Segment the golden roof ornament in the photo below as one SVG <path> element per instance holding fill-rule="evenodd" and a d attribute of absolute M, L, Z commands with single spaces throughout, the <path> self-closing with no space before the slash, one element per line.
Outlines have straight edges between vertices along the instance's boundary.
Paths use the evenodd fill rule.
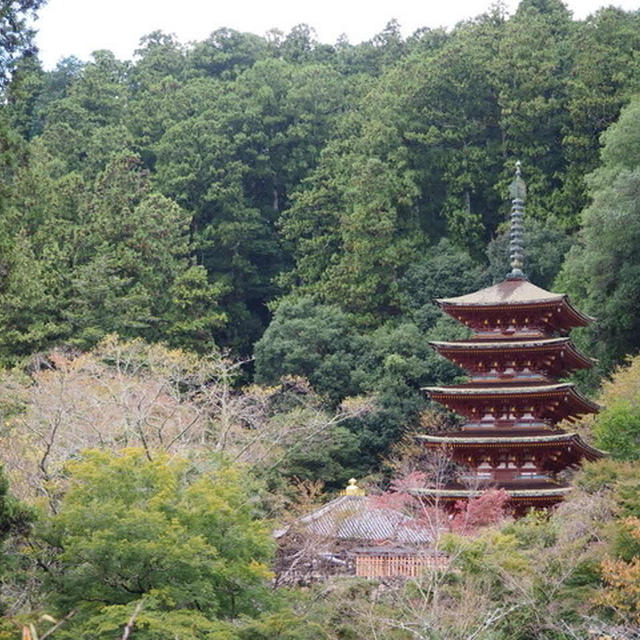
<path fill-rule="evenodd" d="M 365 491 L 357 485 L 357 481 L 355 478 L 352 478 L 348 481 L 348 485 L 343 493 L 348 496 L 365 496 Z"/>

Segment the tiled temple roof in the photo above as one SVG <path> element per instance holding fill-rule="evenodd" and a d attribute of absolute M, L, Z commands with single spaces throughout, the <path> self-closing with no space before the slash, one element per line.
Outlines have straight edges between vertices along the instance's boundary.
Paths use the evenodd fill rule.
<path fill-rule="evenodd" d="M 426 528 L 416 525 L 415 520 L 397 510 L 378 507 L 372 504 L 371 498 L 364 496 L 345 495 L 335 499 L 309 514 L 298 519 L 293 525 L 279 531 L 274 535 L 278 538 L 291 531 L 298 531 L 326 538 L 372 542 L 389 541 L 400 544 L 418 544 L 431 542 L 432 536 Z"/>

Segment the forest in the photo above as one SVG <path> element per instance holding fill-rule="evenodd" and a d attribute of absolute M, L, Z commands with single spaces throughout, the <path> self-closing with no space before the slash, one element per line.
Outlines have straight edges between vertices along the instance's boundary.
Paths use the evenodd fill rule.
<path fill-rule="evenodd" d="M 424 27 L 406 38 L 394 20 L 368 42 L 321 44 L 308 24 L 262 36 L 221 28 L 202 41 L 186 44 L 161 31 L 144 35 L 132 61 L 100 49 L 88 60 L 67 58 L 45 71 L 33 43 L 33 20 L 44 0 L 19 0 L 0 7 L 0 443 L 0 639 L 149 640 L 628 640 L 640 638 L 640 169 L 640 12 L 608 7 L 577 21 L 561 0 L 522 0 L 512 16 L 500 2 L 450 29 Z M 462 372 L 432 351 L 428 341 L 465 338 L 465 329 L 441 312 L 434 299 L 466 293 L 501 280 L 507 273 L 509 189 L 518 159 L 526 185 L 526 275 L 538 286 L 568 293 L 576 307 L 598 318 L 591 327 L 574 331 L 574 341 L 597 365 L 574 381 L 604 409 L 578 426 L 581 435 L 611 455 L 574 473 L 572 495 L 550 515 L 534 511 L 518 521 L 505 514 L 471 531 L 448 531 L 443 541 L 453 560 L 446 572 L 386 588 L 362 579 L 332 581 L 304 589 L 273 589 L 274 528 L 340 491 L 352 476 L 373 492 L 389 491 L 391 475 L 412 466 L 412 434 L 439 430 L 453 419 L 430 403 L 421 387 L 458 381 Z"/>

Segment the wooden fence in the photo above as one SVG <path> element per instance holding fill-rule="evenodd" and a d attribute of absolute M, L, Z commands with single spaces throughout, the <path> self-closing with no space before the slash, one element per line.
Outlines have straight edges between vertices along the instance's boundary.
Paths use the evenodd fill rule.
<path fill-rule="evenodd" d="M 416 577 L 428 570 L 440 569 L 446 566 L 447 560 L 446 556 L 436 555 L 392 555 L 388 554 L 372 555 L 357 555 L 355 564 L 356 576 L 371 578 L 398 577 Z"/>

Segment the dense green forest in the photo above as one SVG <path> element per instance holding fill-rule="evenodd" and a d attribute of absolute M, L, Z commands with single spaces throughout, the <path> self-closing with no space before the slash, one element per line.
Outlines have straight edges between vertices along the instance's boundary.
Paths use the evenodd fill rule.
<path fill-rule="evenodd" d="M 580 306 L 600 318 L 596 330 L 582 340 L 587 351 L 600 359 L 600 375 L 638 349 L 636 225 L 625 226 L 626 252 L 604 208 L 623 198 L 627 186 L 616 182 L 619 171 L 637 167 L 636 157 L 623 153 L 634 141 L 634 123 L 612 132 L 600 166 L 601 136 L 633 96 L 640 84 L 640 15 L 608 8 L 583 21 L 575 21 L 560 1 L 524 1 L 511 18 L 498 6 L 450 31 L 425 29 L 404 40 L 394 22 L 368 43 L 321 45 L 307 26 L 263 37 L 222 29 L 188 48 L 161 32 L 144 37 L 133 61 L 119 61 L 108 51 L 97 51 L 91 61 L 63 60 L 53 71 L 43 71 L 33 54 L 17 59 L 3 110 L 2 286 L 0 292 L 0 360 L 10 366 L 56 345 L 85 351 L 111 333 L 206 354 L 216 350 L 256 360 L 245 368 L 246 379 L 272 385 L 283 375 L 303 375 L 333 407 L 349 395 L 378 393 L 381 410 L 358 422 L 363 470 L 368 469 L 426 405 L 418 386 L 456 374 L 431 353 L 426 340 L 456 333 L 432 303 L 434 297 L 463 293 L 500 278 L 505 273 L 504 226 L 509 205 L 506 192 L 516 157 L 522 161 L 528 185 L 528 271 L 533 282 L 550 288 L 558 276 Z"/>
<path fill-rule="evenodd" d="M 33 46 L 30 18 L 43 0 L 3 3 L 0 18 L 0 394 L 2 460 L 8 481 L 0 482 L 1 589 L 5 617 L 0 638 L 15 638 L 22 623 L 52 629 L 54 638 L 118 638 L 136 610 L 135 640 L 407 639 L 550 640 L 595 637 L 631 638 L 640 620 L 640 507 L 633 461 L 640 458 L 640 364 L 631 358 L 640 351 L 640 13 L 605 7 L 584 20 L 575 20 L 561 0 L 523 0 L 512 16 L 499 4 L 449 30 L 424 28 L 405 38 L 393 20 L 369 42 L 320 44 L 307 24 L 261 36 L 218 28 L 206 40 L 187 45 L 160 31 L 143 36 L 133 59 L 125 62 L 104 49 L 85 62 L 71 57 L 44 71 Z M 578 382 L 606 406 L 601 417 L 580 427 L 614 456 L 581 472 L 576 493 L 552 518 L 533 516 L 448 541 L 458 565 L 437 585 L 406 586 L 393 597 L 366 583 L 336 584 L 321 593 L 280 593 L 269 590 L 270 520 L 284 518 L 313 486 L 335 491 L 353 474 L 384 485 L 403 436 L 450 419 L 434 412 L 419 387 L 454 380 L 461 372 L 434 353 L 427 341 L 466 335 L 432 301 L 489 285 L 506 275 L 508 188 L 518 159 L 527 183 L 526 270 L 534 284 L 568 292 L 577 306 L 598 318 L 592 328 L 576 331 L 576 343 L 599 364 Z"/>

